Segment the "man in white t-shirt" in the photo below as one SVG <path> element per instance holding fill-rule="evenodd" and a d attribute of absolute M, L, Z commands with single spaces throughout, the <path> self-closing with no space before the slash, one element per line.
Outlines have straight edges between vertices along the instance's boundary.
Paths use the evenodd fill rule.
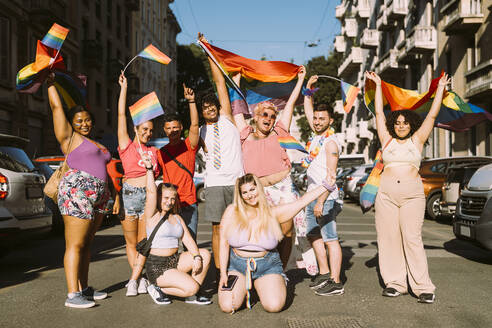
<path fill-rule="evenodd" d="M 316 200 L 309 204 L 306 209 L 307 233 L 308 238 L 314 250 L 320 271 L 309 286 L 313 289 L 317 295 L 340 295 L 344 293 L 344 287 L 340 280 L 340 275 L 342 260 L 342 251 L 338 239 L 336 228 L 336 216 L 340 213 L 342 205 L 338 198 L 338 188 L 331 193 L 327 191 Z M 335 174 L 341 150 L 341 146 L 330 126 L 333 121 L 333 110 L 325 105 L 319 105 L 314 110 L 312 96 L 304 96 L 304 103 L 305 115 L 314 134 L 307 147 L 309 154 L 303 161 L 303 166 L 307 167 L 308 191 L 322 185 L 322 181 L 331 173 Z M 306 87 L 310 89 L 319 77 L 315 75 L 309 79 Z M 329 255 L 327 259 L 327 249 Z"/>
<path fill-rule="evenodd" d="M 213 93 L 202 96 L 200 103 L 203 117 L 206 123 L 200 128 L 200 136 L 204 143 L 206 168 L 205 173 L 205 219 L 212 222 L 212 249 L 216 268 L 219 269 L 219 249 L 220 223 L 223 213 L 228 205 L 233 202 L 234 187 L 237 178 L 244 175 L 240 137 L 239 132 L 233 122 L 229 97 L 227 91 L 219 88 L 218 89 L 219 100 Z M 208 58 L 213 74 L 218 75 L 219 78 L 223 78 L 215 63 Z"/>

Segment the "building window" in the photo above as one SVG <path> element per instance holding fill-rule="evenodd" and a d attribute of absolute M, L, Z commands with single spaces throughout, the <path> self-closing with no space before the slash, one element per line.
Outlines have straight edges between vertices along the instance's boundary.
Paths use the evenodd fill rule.
<path fill-rule="evenodd" d="M 101 84 L 98 82 L 95 83 L 96 88 L 95 93 L 96 91 L 96 103 L 97 105 L 101 105 Z"/>
<path fill-rule="evenodd" d="M 88 19 L 82 19 L 82 33 L 84 41 L 89 39 L 89 24 L 87 20 Z"/>
<path fill-rule="evenodd" d="M 101 0 L 96 0 L 95 3 L 95 7 L 96 17 L 100 19 L 101 17 Z"/>
<path fill-rule="evenodd" d="M 110 60 L 112 57 L 112 43 L 108 38 L 107 43 L 107 56 L 108 58 L 106 59 Z"/>
<path fill-rule="evenodd" d="M 118 48 L 116 54 L 118 60 L 121 60 L 121 52 Z"/>
<path fill-rule="evenodd" d="M 128 48 L 130 45 L 130 19 L 127 15 L 125 18 L 125 44 Z"/>
<path fill-rule="evenodd" d="M 112 23 L 112 0 L 107 0 L 107 10 L 106 14 L 107 18 L 107 25 L 108 29 L 111 29 Z"/>
<path fill-rule="evenodd" d="M 96 37 L 95 37 L 97 41 L 99 41 L 100 43 L 101 39 L 101 32 L 97 30 L 96 31 Z"/>

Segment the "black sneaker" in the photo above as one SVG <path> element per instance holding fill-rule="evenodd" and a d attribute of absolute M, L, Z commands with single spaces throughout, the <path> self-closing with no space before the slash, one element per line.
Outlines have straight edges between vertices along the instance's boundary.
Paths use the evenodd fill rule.
<path fill-rule="evenodd" d="M 322 296 L 340 295 L 344 294 L 344 288 L 342 283 L 337 283 L 333 281 L 334 280 L 330 278 L 325 284 L 324 286 L 315 290 L 315 294 Z"/>
<path fill-rule="evenodd" d="M 394 288 L 390 287 L 387 287 L 383 290 L 382 295 L 382 296 L 391 297 L 396 297 L 401 295 L 401 293 Z"/>
<path fill-rule="evenodd" d="M 324 286 L 330 279 L 330 275 L 328 272 L 327 274 L 323 274 L 317 275 L 309 285 L 310 288 L 314 290 L 318 289 Z"/>
<path fill-rule="evenodd" d="M 148 293 L 151 297 L 154 302 L 159 305 L 166 305 L 171 303 L 169 296 L 162 291 L 161 288 L 155 285 L 148 285 L 147 288 Z"/>
<path fill-rule="evenodd" d="M 185 299 L 185 303 L 191 304 L 202 305 L 208 305 L 212 303 L 212 301 L 208 297 L 201 295 L 192 295 L 194 296 L 186 297 Z"/>
<path fill-rule="evenodd" d="M 434 303 L 435 299 L 435 294 L 431 293 L 423 293 L 419 295 L 418 300 L 419 303 L 425 303 L 430 304 Z"/>

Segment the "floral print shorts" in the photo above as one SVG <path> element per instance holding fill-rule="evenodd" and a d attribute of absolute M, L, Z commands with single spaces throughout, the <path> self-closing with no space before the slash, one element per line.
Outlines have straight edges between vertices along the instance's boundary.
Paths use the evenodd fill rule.
<path fill-rule="evenodd" d="M 61 180 L 58 190 L 58 206 L 62 215 L 66 215 L 84 219 L 93 220 L 97 212 L 102 212 L 109 197 L 109 192 L 106 182 L 83 171 L 75 169 L 69 169 Z"/>

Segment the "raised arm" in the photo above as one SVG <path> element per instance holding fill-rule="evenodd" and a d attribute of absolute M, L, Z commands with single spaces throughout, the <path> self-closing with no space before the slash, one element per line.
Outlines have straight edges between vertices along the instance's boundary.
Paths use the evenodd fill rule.
<path fill-rule="evenodd" d="M 194 91 L 190 88 L 186 87 L 185 83 L 183 83 L 184 94 L 184 98 L 188 101 L 190 113 L 190 119 L 191 121 L 189 131 L 189 138 L 192 149 L 194 149 L 198 146 L 199 140 L 199 120 L 198 113 L 195 101 L 195 96 Z"/>
<path fill-rule="evenodd" d="M 61 100 L 54 84 L 54 73 L 50 73 L 47 81 L 48 85 L 48 94 L 50 106 L 52 110 L 54 131 L 55 132 L 55 136 L 61 147 L 64 154 L 68 153 L 68 148 L 71 136 L 72 136 L 73 130 L 71 125 L 68 121 L 64 112 Z"/>
<path fill-rule="evenodd" d="M 304 95 L 304 109 L 305 115 L 311 129 L 312 130 L 314 130 L 313 125 L 313 114 L 314 110 L 313 103 L 313 96 Z M 309 78 L 309 79 L 306 86 L 307 89 L 311 89 L 314 83 L 316 83 L 318 79 L 318 75 L 314 75 Z"/>
<path fill-rule="evenodd" d="M 391 136 L 388 131 L 386 127 L 386 120 L 383 109 L 383 100 L 381 83 L 381 79 L 376 73 L 367 71 L 366 70 L 365 75 L 366 79 L 373 81 L 376 85 L 375 101 L 376 123 L 379 141 L 383 146 Z"/>
<path fill-rule="evenodd" d="M 302 65 L 298 73 L 298 80 L 296 85 L 289 98 L 281 115 L 280 120 L 287 130 L 290 131 L 290 126 L 292 118 L 294 108 L 303 84 L 306 73 L 306 69 Z"/>
<path fill-rule="evenodd" d="M 229 259 L 229 252 L 230 248 L 227 237 L 226 232 L 231 222 L 234 218 L 234 210 L 233 205 L 229 205 L 224 212 L 221 222 L 220 227 L 220 242 L 219 251 L 220 273 L 220 280 L 218 286 L 219 290 L 223 286 L 227 286 L 227 277 L 228 273 L 227 271 Z"/>
<path fill-rule="evenodd" d="M 235 124 L 239 131 L 241 132 L 247 125 L 245 118 L 243 113 L 237 113 L 239 114 L 235 114 L 234 117 Z M 240 85 L 241 74 L 239 72 L 232 77 L 233 81 L 237 84 L 238 88 Z M 243 100 L 242 100 L 240 101 L 245 101 Z M 247 108 L 247 103 L 246 106 Z M 232 106 L 231 109 L 232 111 Z"/>
<path fill-rule="evenodd" d="M 335 173 L 330 170 L 330 174 L 328 176 L 323 185 L 309 192 L 305 193 L 302 197 L 295 201 L 287 204 L 277 206 L 273 208 L 273 212 L 279 222 L 279 223 L 283 223 L 293 218 L 298 212 L 320 196 L 327 191 L 333 191 L 336 187 L 335 183 L 336 179 L 335 177 Z M 328 184 L 330 188 L 325 187 L 325 184 Z"/>
<path fill-rule="evenodd" d="M 430 135 L 434 126 L 435 121 L 438 115 L 440 110 L 444 92 L 447 84 L 451 81 L 447 74 L 444 74 L 440 79 L 438 85 L 435 96 L 430 109 L 427 115 L 420 128 L 414 133 L 413 140 L 418 142 L 422 145 L 426 142 Z"/>
<path fill-rule="evenodd" d="M 143 161 L 146 168 L 146 200 L 144 210 L 144 219 L 149 220 L 155 214 L 157 207 L 157 190 L 154 179 L 153 167 L 152 162 L 149 156 L 145 153 L 141 155 Z"/>
<path fill-rule="evenodd" d="M 117 133 L 118 137 L 118 145 L 120 149 L 125 149 L 131 141 L 131 140 L 128 134 L 127 127 L 126 112 L 125 114 L 126 108 L 127 86 L 127 79 L 122 72 L 118 80 L 120 87 L 120 93 L 118 103 L 118 129 Z"/>

